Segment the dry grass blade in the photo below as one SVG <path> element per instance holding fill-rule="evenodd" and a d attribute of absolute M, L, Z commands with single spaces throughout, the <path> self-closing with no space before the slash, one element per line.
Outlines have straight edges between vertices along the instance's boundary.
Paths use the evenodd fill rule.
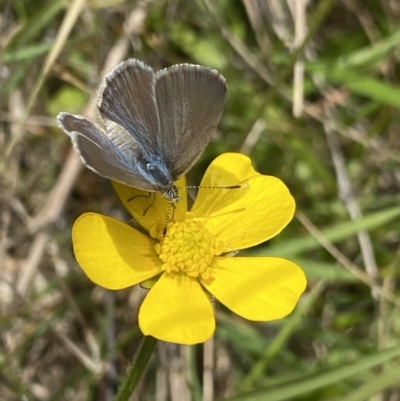
<path fill-rule="evenodd" d="M 85 4 L 85 0 L 73 0 L 59 30 L 53 46 L 45 61 L 41 72 L 30 95 L 24 115 L 19 122 L 16 135 L 14 135 L 12 140 L 7 145 L 5 152 L 5 157 L 8 158 L 13 150 L 16 144 L 22 139 L 25 122 L 38 95 L 41 89 L 46 77 L 59 54 L 63 48 L 66 40 Z M 0 165 L 0 171 L 2 170 Z"/>
<path fill-rule="evenodd" d="M 0 1 L 0 150 L 0 368 L 0 399 L 8 401 L 113 401 L 126 373 L 140 345 L 139 310 L 147 291 L 136 287 L 111 292 L 91 283 L 75 260 L 70 232 L 76 218 L 86 212 L 97 212 L 126 222 L 129 218 L 108 182 L 83 167 L 68 138 L 56 125 L 56 115 L 63 111 L 96 119 L 95 91 L 102 78 L 119 62 L 133 56 L 157 69 L 180 63 L 208 65 L 225 75 L 228 89 L 224 113 L 215 136 L 187 177 L 189 183 L 198 186 L 209 162 L 221 153 L 239 150 L 248 155 L 259 174 L 279 177 L 287 186 L 301 212 L 275 239 L 235 255 L 248 265 L 244 276 L 254 268 L 251 258 L 288 257 L 307 273 L 308 291 L 289 317 L 268 323 L 243 320 L 214 299 L 217 331 L 210 342 L 190 347 L 161 343 L 130 400 L 177 401 L 259 397 L 267 400 L 296 398 L 317 401 L 365 396 L 384 401 L 399 399 L 400 388 L 395 379 L 399 361 L 370 365 L 353 376 L 342 372 L 381 355 L 384 348 L 399 347 L 400 164 L 399 87 L 400 6 L 396 0 L 374 2 L 322 0 L 315 2 L 289 0 L 191 1 L 54 0 L 50 2 Z M 241 303 L 252 288 L 242 289 L 234 295 Z M 267 217 L 256 229 L 262 230 L 271 223 Z M 392 372 L 390 379 L 380 380 L 386 372 Z M 162 304 L 153 314 L 162 315 Z M 95 247 L 97 233 L 91 233 Z M 335 372 L 329 379 L 323 372 Z M 378 303 L 370 293 L 379 295 Z"/>
<path fill-rule="evenodd" d="M 343 266 L 348 270 L 356 277 L 365 284 L 371 287 L 371 291 L 376 291 L 381 296 L 391 302 L 398 307 L 400 307 L 400 298 L 378 286 L 374 282 L 368 274 L 364 272 L 356 265 L 351 261 L 330 242 L 323 235 L 313 223 L 301 212 L 297 211 L 296 216 L 299 220 L 318 241 L 323 247 L 326 250 Z"/>

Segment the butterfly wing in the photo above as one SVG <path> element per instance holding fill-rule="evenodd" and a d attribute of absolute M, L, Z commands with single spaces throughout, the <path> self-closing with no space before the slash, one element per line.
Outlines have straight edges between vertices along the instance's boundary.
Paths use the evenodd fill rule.
<path fill-rule="evenodd" d="M 160 133 L 157 137 L 157 148 L 170 170 L 175 181 L 188 171 L 198 158 L 210 140 L 222 115 L 227 88 L 223 77 L 215 70 L 205 67 L 187 64 L 181 64 L 159 71 L 156 75 L 157 80 L 155 88 L 158 112 L 160 121 Z"/>
<path fill-rule="evenodd" d="M 134 59 L 130 59 L 123 62 L 113 69 L 105 78 L 99 89 L 99 98 L 97 103 L 103 118 L 115 122 L 129 132 L 134 139 L 139 145 L 143 154 L 153 154 L 156 150 L 157 138 L 159 131 L 159 125 L 157 109 L 155 97 L 155 75 L 152 68 L 138 60 Z"/>
<path fill-rule="evenodd" d="M 103 176 L 143 190 L 159 191 L 186 173 L 195 162 L 210 140 L 222 114 L 226 91 L 225 79 L 216 71 L 205 67 L 186 64 L 171 67 L 155 74 L 149 66 L 135 59 L 130 59 L 116 66 L 105 78 L 99 89 L 99 97 L 97 102 L 105 128 L 103 132 L 87 119 L 62 112 L 59 117 L 59 124 L 70 136 L 74 145 L 89 168 Z M 158 169 L 156 175 L 144 170 L 148 166 Z M 138 160 L 142 170 L 139 171 Z"/>
<path fill-rule="evenodd" d="M 122 183 L 126 185 L 144 190 L 152 191 L 156 191 L 159 189 L 144 179 L 135 169 L 134 156 L 135 158 L 135 146 L 134 142 L 130 143 L 127 140 L 118 147 L 95 125 L 89 120 L 77 115 L 73 115 L 66 113 L 60 113 L 57 118 L 59 126 L 69 135 L 74 146 L 80 155 L 84 163 L 93 171 L 103 177 Z M 115 138 L 124 138 L 127 134 L 121 130 L 119 126 L 108 124 L 109 131 L 114 133 Z M 120 135 L 115 131 L 119 131 Z"/>

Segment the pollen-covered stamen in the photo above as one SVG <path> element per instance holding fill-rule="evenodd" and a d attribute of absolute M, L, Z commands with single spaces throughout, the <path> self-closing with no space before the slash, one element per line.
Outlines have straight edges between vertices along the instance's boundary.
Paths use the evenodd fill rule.
<path fill-rule="evenodd" d="M 181 222 L 174 222 L 169 224 L 166 235 L 156 247 L 159 256 L 163 263 L 162 269 L 167 272 L 185 273 L 189 276 L 204 279 L 210 278 L 212 272 L 211 263 L 213 258 L 218 252 L 216 248 L 216 243 L 213 237 L 205 227 L 202 222 L 195 221 L 190 213 L 187 213 L 185 220 Z"/>

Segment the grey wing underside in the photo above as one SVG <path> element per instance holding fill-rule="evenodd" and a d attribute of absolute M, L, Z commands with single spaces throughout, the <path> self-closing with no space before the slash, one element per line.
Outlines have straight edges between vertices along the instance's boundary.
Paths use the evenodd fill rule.
<path fill-rule="evenodd" d="M 99 88 L 98 93 L 99 97 L 97 103 L 102 117 L 112 121 L 125 129 L 139 145 L 143 154 L 153 154 L 157 152 L 156 148 L 157 144 L 156 140 L 159 130 L 159 125 L 157 109 L 155 97 L 155 75 L 152 68 L 138 60 L 134 59 L 128 59 L 117 66 L 106 76 Z"/>
<path fill-rule="evenodd" d="M 117 181 L 126 185 L 149 191 L 158 191 L 156 187 L 141 177 L 135 169 L 133 161 L 132 145 L 129 153 L 132 159 L 131 163 L 126 157 L 104 133 L 95 125 L 89 120 L 77 115 L 73 115 L 66 113 L 60 113 L 58 116 L 58 125 L 69 135 L 74 146 L 80 155 L 84 163 L 93 171 L 102 177 Z M 119 127 L 113 125 L 111 129 L 118 130 Z"/>
<path fill-rule="evenodd" d="M 156 96 L 160 125 L 160 134 L 157 138 L 157 148 L 161 150 L 163 159 L 168 161 L 174 181 L 185 174 L 194 164 L 209 142 L 222 115 L 227 90 L 224 78 L 215 70 L 197 65 L 181 64 L 159 71 L 156 75 Z"/>
<path fill-rule="evenodd" d="M 210 140 L 222 114 L 226 93 L 225 79 L 215 70 L 205 67 L 187 64 L 176 65 L 160 71 L 156 75 L 150 67 L 138 60 L 129 59 L 116 67 L 106 76 L 99 89 L 98 107 L 103 118 L 111 120 L 126 130 L 139 145 L 144 155 L 154 155 L 159 156 L 170 172 L 175 181 L 186 173 L 198 158 Z"/>

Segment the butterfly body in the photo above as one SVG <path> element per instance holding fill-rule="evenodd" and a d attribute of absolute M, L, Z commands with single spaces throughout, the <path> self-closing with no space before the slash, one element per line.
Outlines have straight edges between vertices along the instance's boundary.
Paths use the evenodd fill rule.
<path fill-rule="evenodd" d="M 103 177 L 150 192 L 161 192 L 165 198 L 174 203 L 179 201 L 178 190 L 173 183 L 188 171 L 200 155 L 210 140 L 221 117 L 226 93 L 225 79 L 215 70 L 197 65 L 181 64 L 154 73 L 151 67 L 135 59 L 130 59 L 115 67 L 105 78 L 99 88 L 97 102 L 100 118 L 97 124 L 81 116 L 61 112 L 58 117 L 58 124 L 70 137 L 73 144 L 87 167 Z"/>
<path fill-rule="evenodd" d="M 168 200 L 174 203 L 178 202 L 181 199 L 178 195 L 178 189 L 174 184 L 174 180 L 171 175 L 169 169 L 165 165 L 165 164 L 160 157 L 151 155 L 151 156 L 141 158 L 136 161 L 135 165 L 139 173 L 150 183 L 157 187 L 157 191 L 162 192 L 163 196 Z"/>

